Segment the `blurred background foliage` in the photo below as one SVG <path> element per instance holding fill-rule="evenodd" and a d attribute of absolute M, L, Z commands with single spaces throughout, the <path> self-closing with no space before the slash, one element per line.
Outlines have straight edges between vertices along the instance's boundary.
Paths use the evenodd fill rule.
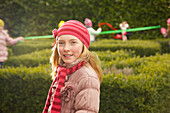
<path fill-rule="evenodd" d="M 14 37 L 21 36 L 47 35 L 50 35 L 52 30 L 57 27 L 58 23 L 62 20 L 66 21 L 72 19 L 80 20 L 83 24 L 85 18 L 90 18 L 92 21 L 95 29 L 97 29 L 99 22 L 105 22 L 109 23 L 115 28 L 119 29 L 119 23 L 125 20 L 128 22 L 131 28 L 161 25 L 162 27 L 166 27 L 166 21 L 169 17 L 170 7 L 170 0 L 137 0 L 139 1 L 133 0 L 78 0 L 80 1 L 74 0 L 18 0 L 0 0 L 0 17 L 4 20 L 6 24 L 5 28 L 9 30 L 10 35 Z M 159 29 L 154 30 L 144 31 L 138 32 L 134 32 L 131 38 L 146 39 L 151 39 L 160 38 L 161 34 Z M 103 30 L 104 31 L 112 29 L 107 26 L 102 26 Z M 108 36 L 103 34 L 102 38 L 104 37 L 108 38 L 113 37 L 110 35 Z"/>

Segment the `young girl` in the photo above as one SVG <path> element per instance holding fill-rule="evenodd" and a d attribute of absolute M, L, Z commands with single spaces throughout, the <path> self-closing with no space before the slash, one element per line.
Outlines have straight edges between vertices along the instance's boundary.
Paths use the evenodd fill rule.
<path fill-rule="evenodd" d="M 8 53 L 7 49 L 6 44 L 13 45 L 15 45 L 18 41 L 22 40 L 20 41 L 24 41 L 24 38 L 23 37 L 19 37 L 15 39 L 11 38 L 8 33 L 7 30 L 4 30 L 4 26 L 5 24 L 3 20 L 1 18 L 0 20 L 0 68 L 2 68 L 2 66 L 3 62 L 7 60 L 8 54 Z"/>
<path fill-rule="evenodd" d="M 80 22 L 75 20 L 70 20 L 66 22 L 57 30 L 55 28 L 53 31 L 53 35 L 56 40 L 56 44 L 53 49 L 53 53 L 51 57 L 52 69 L 52 73 L 53 81 L 49 91 L 47 99 L 43 113 L 97 113 L 99 112 L 100 92 L 100 84 L 102 80 L 102 71 L 98 61 L 99 61 L 95 55 L 94 55 L 88 50 L 90 42 L 90 36 L 88 31 L 84 25 Z"/>
<path fill-rule="evenodd" d="M 126 22 L 128 21 L 123 21 L 123 22 L 119 24 L 119 26 L 121 30 L 125 30 L 130 28 L 128 23 Z M 124 40 L 124 41 L 128 39 L 129 38 L 130 32 L 124 32 L 124 31 L 120 34 L 122 34 L 122 40 Z"/>
<path fill-rule="evenodd" d="M 86 18 L 84 22 L 85 25 L 89 32 L 90 36 L 90 42 L 94 42 L 95 40 L 96 35 L 98 35 L 102 30 L 103 29 L 99 28 L 96 30 L 94 30 L 92 26 L 93 26 L 92 21 L 90 19 Z"/>

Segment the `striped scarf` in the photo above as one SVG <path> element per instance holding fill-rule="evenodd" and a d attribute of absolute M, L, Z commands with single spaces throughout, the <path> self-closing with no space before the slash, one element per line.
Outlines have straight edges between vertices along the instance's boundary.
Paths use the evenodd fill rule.
<path fill-rule="evenodd" d="M 48 113 L 48 110 L 50 105 L 50 101 L 52 93 L 52 88 L 55 82 L 57 81 L 57 85 L 56 90 L 55 92 L 53 101 L 51 107 L 51 113 L 60 113 L 61 111 L 61 100 L 60 91 L 63 86 L 64 86 L 66 75 L 72 74 L 73 73 L 77 70 L 81 68 L 85 63 L 84 61 L 82 62 L 77 64 L 77 65 L 67 69 L 64 67 L 58 66 L 57 69 L 57 76 L 56 76 L 54 81 L 53 81 L 49 91 L 45 106 L 43 112 L 44 113 Z"/>

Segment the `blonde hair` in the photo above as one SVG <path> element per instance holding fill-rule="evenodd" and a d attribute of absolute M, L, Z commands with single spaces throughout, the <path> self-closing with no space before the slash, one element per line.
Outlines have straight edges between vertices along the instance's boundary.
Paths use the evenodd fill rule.
<path fill-rule="evenodd" d="M 88 62 L 95 71 L 97 73 L 100 83 L 102 82 L 103 74 L 100 63 L 100 61 L 97 55 L 89 51 L 85 45 L 83 45 L 83 51 L 80 57 L 81 58 L 83 58 L 85 62 Z M 53 80 L 55 77 L 57 72 L 56 69 L 57 65 L 59 64 L 61 59 L 60 58 L 59 54 L 57 50 L 57 45 L 56 43 L 52 50 L 53 51 L 52 55 L 50 59 L 50 61 L 52 65 L 52 73 L 51 73 Z"/>

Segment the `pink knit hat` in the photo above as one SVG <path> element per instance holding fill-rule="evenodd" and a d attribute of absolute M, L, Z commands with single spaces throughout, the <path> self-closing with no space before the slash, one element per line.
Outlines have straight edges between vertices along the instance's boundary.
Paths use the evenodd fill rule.
<path fill-rule="evenodd" d="M 166 33 L 167 30 L 166 29 L 162 27 L 161 30 L 162 35 L 163 34 Z"/>
<path fill-rule="evenodd" d="M 92 26 L 92 21 L 90 19 L 86 18 L 84 22 L 85 26 L 93 27 Z"/>
<path fill-rule="evenodd" d="M 170 24 L 170 17 L 167 21 L 168 24 Z"/>
<path fill-rule="evenodd" d="M 66 22 L 58 29 L 59 30 L 55 29 L 53 31 L 53 37 L 57 39 L 55 40 L 57 40 L 59 36 L 64 35 L 72 35 L 76 37 L 88 48 L 89 48 L 90 42 L 90 36 L 88 31 L 86 27 L 80 22 L 76 20 L 70 20 Z"/>

